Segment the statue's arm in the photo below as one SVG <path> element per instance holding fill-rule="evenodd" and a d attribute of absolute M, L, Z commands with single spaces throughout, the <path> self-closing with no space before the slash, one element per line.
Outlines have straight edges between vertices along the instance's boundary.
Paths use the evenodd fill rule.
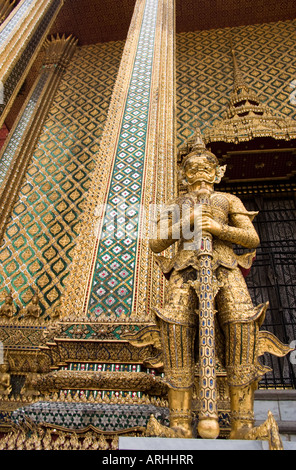
<path fill-rule="evenodd" d="M 248 217 L 244 215 L 237 215 L 232 219 L 235 219 L 233 226 L 227 225 L 223 225 L 218 237 L 219 239 L 233 243 L 241 246 L 246 248 L 253 249 L 259 245 L 260 241 L 257 233 L 254 228 L 252 223 Z"/>
<path fill-rule="evenodd" d="M 172 213 L 167 209 L 162 212 L 158 218 L 155 226 L 153 232 L 152 236 L 149 241 L 149 246 L 151 250 L 155 253 L 159 253 L 165 250 L 180 239 L 180 221 L 179 217 L 173 219 Z"/>
<path fill-rule="evenodd" d="M 232 196 L 230 200 L 230 205 L 229 224 L 222 225 L 218 238 L 222 240 L 237 244 L 246 248 L 253 249 L 259 245 L 260 241 L 259 237 L 256 231 L 252 222 L 253 217 L 257 213 L 248 212 L 245 208 L 242 202 L 236 197 Z"/>

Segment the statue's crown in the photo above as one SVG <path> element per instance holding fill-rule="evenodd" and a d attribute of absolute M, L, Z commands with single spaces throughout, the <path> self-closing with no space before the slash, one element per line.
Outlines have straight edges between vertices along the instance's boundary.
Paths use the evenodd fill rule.
<path fill-rule="evenodd" d="M 182 166 L 184 166 L 190 157 L 194 156 L 199 156 L 203 155 L 207 157 L 214 163 L 218 166 L 219 162 L 216 156 L 206 148 L 201 132 L 199 128 L 197 128 L 194 134 L 193 140 L 191 140 L 189 146 L 190 150 L 189 153 L 182 158 Z"/>

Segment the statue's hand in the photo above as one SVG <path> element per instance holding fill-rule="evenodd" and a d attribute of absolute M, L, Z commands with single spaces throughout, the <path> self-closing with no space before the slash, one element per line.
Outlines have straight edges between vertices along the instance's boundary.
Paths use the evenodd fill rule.
<path fill-rule="evenodd" d="M 202 224 L 202 230 L 206 231 L 210 233 L 215 236 L 219 236 L 222 230 L 222 225 L 211 217 L 211 213 L 210 215 L 209 212 L 203 210 L 201 215 L 200 211 L 195 211 L 193 208 L 190 213 L 190 223 L 191 227 L 194 227 L 196 223 L 198 224 Z"/>
<path fill-rule="evenodd" d="M 202 220 L 202 230 L 210 233 L 215 236 L 219 237 L 220 234 L 222 230 L 222 225 L 218 222 L 212 218 L 206 215 L 203 215 Z"/>

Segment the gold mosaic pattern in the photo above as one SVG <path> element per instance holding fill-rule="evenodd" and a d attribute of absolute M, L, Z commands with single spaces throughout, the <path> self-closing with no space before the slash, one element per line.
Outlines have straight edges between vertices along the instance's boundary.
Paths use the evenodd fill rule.
<path fill-rule="evenodd" d="M 290 117 L 295 117 L 295 105 L 291 104 L 290 97 L 292 90 L 290 84 L 296 77 L 295 73 L 296 69 L 295 32 L 296 20 L 290 21 L 264 24 L 178 34 L 176 42 L 177 50 L 177 145 L 183 145 L 188 138 L 192 136 L 192 130 L 197 125 L 204 130 L 222 117 L 229 99 L 233 84 L 233 67 L 231 51 L 231 37 L 240 68 L 244 76 L 245 81 L 258 96 L 265 103 L 272 109 Z"/>
<path fill-rule="evenodd" d="M 124 44 L 120 41 L 106 44 L 79 48 L 65 74 L 44 127 L 20 192 L 19 198 L 14 207 L 11 221 L 8 225 L 0 253 L 0 301 L 3 302 L 5 293 L 10 288 L 17 306 L 25 305 L 30 301 L 34 288 L 40 294 L 41 306 L 48 314 L 58 302 L 71 257 L 77 230 L 78 217 L 82 210 L 84 196 L 89 184 L 89 176 L 93 166 L 93 160 L 98 148 Z"/>

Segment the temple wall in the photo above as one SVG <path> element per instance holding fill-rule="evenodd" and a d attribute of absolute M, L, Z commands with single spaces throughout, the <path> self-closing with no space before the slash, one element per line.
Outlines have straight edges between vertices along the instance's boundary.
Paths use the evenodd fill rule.
<path fill-rule="evenodd" d="M 49 312 L 52 305 L 56 305 L 60 295 L 77 233 L 78 218 L 81 212 L 85 193 L 88 189 L 89 177 L 102 133 L 115 80 L 124 44 L 119 41 L 79 48 L 64 76 L 41 134 L 21 189 L 19 199 L 14 206 L 10 223 L 7 227 L 3 245 L 0 252 L 0 297 L 2 302 L 7 289 L 11 289 L 16 305 L 26 305 L 32 297 L 32 292 L 35 288 L 39 292 L 42 309 Z"/>
<path fill-rule="evenodd" d="M 11 220 L 7 228 L 0 254 L 0 304 L 4 301 L 5 292 L 10 288 L 15 302 L 19 306 L 29 303 L 33 290 L 38 290 L 42 307 L 47 316 L 58 303 L 63 286 L 63 281 L 67 274 L 78 229 L 78 219 L 83 207 L 84 196 L 89 184 L 89 179 L 103 129 L 113 88 L 123 49 L 124 41 L 79 47 L 65 74 L 42 132 L 20 192 L 19 199 L 13 207 Z M 296 20 L 268 24 L 179 34 L 176 41 L 177 53 L 177 102 L 177 146 L 181 145 L 191 134 L 196 123 L 203 130 L 222 117 L 233 85 L 233 71 L 230 42 L 231 37 L 241 69 L 248 84 L 272 109 L 294 118 L 296 109 L 291 96 L 293 90 L 290 84 L 296 77 L 295 30 Z"/>

